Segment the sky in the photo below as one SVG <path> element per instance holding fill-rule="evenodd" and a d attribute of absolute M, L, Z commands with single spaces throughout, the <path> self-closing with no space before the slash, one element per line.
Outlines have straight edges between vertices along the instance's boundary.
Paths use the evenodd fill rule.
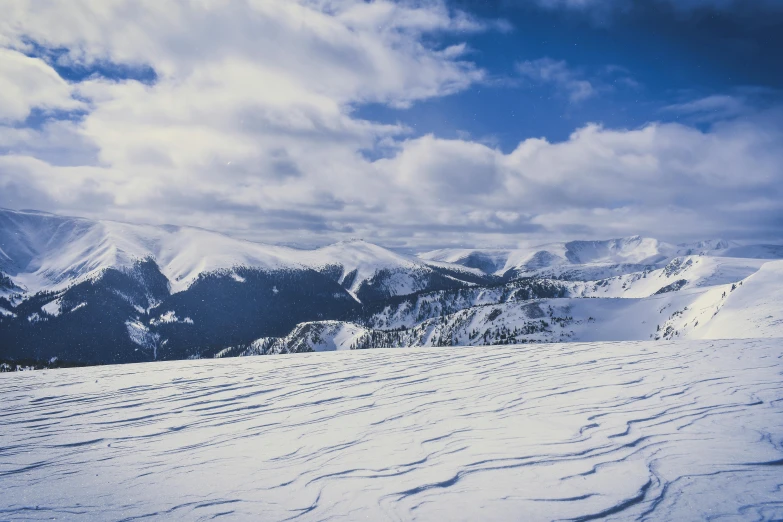
<path fill-rule="evenodd" d="M 75 0 L 67 3 L 6 0 L 0 24 L 0 206 L 131 222 L 198 226 L 257 241 L 310 247 L 355 237 L 393 248 L 419 250 L 447 247 L 507 247 L 568 239 L 603 239 L 637 234 L 677 242 L 717 238 L 751 241 L 783 241 L 783 3 L 778 0 L 170 0 Z"/>

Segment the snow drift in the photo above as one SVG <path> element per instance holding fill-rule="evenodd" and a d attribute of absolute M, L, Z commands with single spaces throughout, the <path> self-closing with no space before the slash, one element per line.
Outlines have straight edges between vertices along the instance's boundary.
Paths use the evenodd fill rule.
<path fill-rule="evenodd" d="M 52 370 L 2 376 L 3 428 L 0 432 L 0 479 L 5 497 L 0 515 L 4 520 L 212 520 L 582 520 L 778 520 L 783 518 L 783 499 L 780 494 L 783 417 L 783 351 L 779 340 L 747 340 L 533 345 L 529 346 L 361 351 Z"/>

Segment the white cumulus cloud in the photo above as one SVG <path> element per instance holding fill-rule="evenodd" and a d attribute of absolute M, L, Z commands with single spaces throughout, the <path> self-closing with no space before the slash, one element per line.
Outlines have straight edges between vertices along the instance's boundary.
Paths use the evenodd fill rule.
<path fill-rule="evenodd" d="M 10 0 L 0 21 L 1 55 L 20 61 L 23 75 L 0 74 L 9 89 L 0 89 L 0 114 L 7 120 L 21 121 L 33 109 L 84 109 L 84 118 L 54 120 L 34 128 L 0 124 L 0 207 L 29 208 L 143 222 L 197 225 L 257 240 L 316 244 L 355 235 L 386 244 L 422 247 L 453 243 L 507 244 L 533 237 L 596 237 L 630 233 L 694 237 L 773 234 L 780 230 L 783 135 L 779 110 L 745 115 L 701 130 L 682 124 L 653 124 L 629 130 L 590 125 L 576 130 L 570 138 L 558 143 L 532 137 L 508 152 L 470 139 L 448 140 L 429 135 L 418 137 L 402 124 L 383 123 L 358 116 L 358 108 L 374 103 L 413 111 L 421 100 L 449 95 L 484 81 L 487 74 L 475 64 L 460 34 L 507 29 L 502 22 L 478 20 L 439 1 L 405 2 L 344 0 L 142 1 L 76 0 L 35 4 Z M 560 86 L 572 101 L 582 101 L 595 94 L 596 85 L 561 62 L 545 60 L 519 66 L 531 77 Z M 96 75 L 68 83 L 55 73 L 55 65 L 93 70 L 112 65 L 155 70 L 153 82 Z M 444 33 L 449 35 L 449 45 L 435 44 Z M 40 59 L 25 56 L 43 48 Z"/>
<path fill-rule="evenodd" d="M 72 110 L 82 108 L 82 103 L 72 97 L 71 86 L 59 76 L 53 68 L 41 59 L 27 56 L 15 50 L 0 48 L 0 120 L 13 121 L 24 120 L 30 113 L 32 109 L 39 108 L 43 110 Z"/>

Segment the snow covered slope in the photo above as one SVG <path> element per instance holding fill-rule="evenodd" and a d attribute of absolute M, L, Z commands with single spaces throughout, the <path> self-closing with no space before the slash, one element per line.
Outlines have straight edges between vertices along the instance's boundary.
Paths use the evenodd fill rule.
<path fill-rule="evenodd" d="M 244 356 L 316 352 L 351 350 L 371 331 L 354 323 L 339 321 L 315 321 L 300 323 L 286 337 L 265 337 L 258 339 L 247 345 L 240 345 L 226 348 L 215 355 L 216 358 Z"/>
<path fill-rule="evenodd" d="M 709 321 L 720 301 L 721 295 L 717 288 L 707 292 L 693 292 L 673 293 L 643 299 L 599 298 L 595 299 L 565 298 L 502 302 L 498 304 L 473 306 L 418 322 L 404 329 L 378 327 L 335 321 L 308 323 L 304 329 L 297 327 L 284 337 L 259 339 L 249 348 L 229 355 L 252 355 L 274 353 L 297 353 L 330 349 L 336 350 L 399 347 L 481 346 L 485 345 L 593 341 L 621 341 L 680 338 L 687 338 L 701 313 L 703 322 Z M 331 337 L 342 332 L 335 324 L 349 328 L 353 336 Z M 383 323 L 374 316 L 368 323 Z M 318 336 L 313 339 L 312 331 L 318 332 Z"/>
<path fill-rule="evenodd" d="M 362 240 L 348 240 L 310 251 L 304 250 L 295 251 L 294 256 L 300 263 L 318 271 L 328 271 L 330 267 L 336 267 L 340 274 L 337 281 L 358 298 L 378 299 L 408 294 L 437 287 L 446 287 L 476 281 L 486 281 L 481 271 L 457 265 L 451 265 L 444 263 L 426 263 L 415 257 L 402 255 Z"/>
<path fill-rule="evenodd" d="M 91 277 L 108 268 L 128 268 L 140 259 L 152 258 L 168 280 L 174 293 L 185 290 L 202 274 L 242 267 L 266 270 L 314 270 L 332 272 L 355 296 L 363 286 L 383 287 L 378 292 L 390 295 L 401 295 L 430 287 L 434 279 L 451 277 L 456 282 L 472 281 L 482 276 L 482 272 L 457 265 L 453 266 L 436 263 L 434 268 L 418 258 L 400 255 L 378 246 L 361 241 L 346 241 L 315 250 L 303 250 L 239 240 L 218 233 L 196 228 L 165 226 L 160 227 L 60 216 L 34 211 L 15 211 L 0 209 L 0 271 L 8 274 L 15 283 L 33 293 L 43 290 L 57 290 Z"/>
<path fill-rule="evenodd" d="M 94 275 L 102 269 L 129 267 L 136 261 L 153 257 L 163 273 L 170 281 L 174 292 L 184 290 L 203 272 L 236 266 L 246 266 L 275 269 L 297 266 L 292 257 L 293 249 L 236 240 L 220 234 L 199 229 L 166 226 L 160 227 L 66 217 L 32 211 L 13 211 L 0 209 L 0 268 L 30 292 L 59 289 Z"/>
<path fill-rule="evenodd" d="M 628 340 L 781 335 L 776 288 L 783 287 L 783 277 L 772 260 L 783 253 L 783 247 L 710 241 L 675 246 L 639 236 L 605 241 L 576 241 L 517 251 L 441 251 L 418 257 L 402 255 L 360 240 L 345 241 L 310 251 L 238 240 L 214 232 L 186 227 L 134 225 L 0 209 L 0 359 L 45 361 L 53 357 L 69 362 L 112 363 L 263 353 L 339 350 L 354 347 L 471 345 L 588 340 Z M 731 286 L 747 280 L 752 284 L 735 293 Z"/>
<path fill-rule="evenodd" d="M 632 236 L 632 237 L 599 241 L 575 241 L 564 243 L 555 243 L 521 249 L 509 250 L 457 249 L 444 249 L 419 254 L 422 259 L 460 264 L 481 269 L 488 273 L 502 275 L 512 272 L 516 274 L 527 274 L 542 270 L 571 265 L 652 265 L 662 262 L 676 254 L 676 248 L 655 239 Z"/>
<path fill-rule="evenodd" d="M 783 259 L 783 245 L 747 245 L 719 240 L 677 245 L 673 245 L 650 238 L 632 237 L 600 241 L 575 241 L 564 243 L 555 243 L 515 250 L 444 249 L 418 254 L 421 259 L 447 262 L 480 269 L 487 273 L 499 275 L 532 275 L 565 278 L 575 280 L 594 280 L 612 276 L 642 271 L 646 268 L 658 268 L 678 257 L 697 256 L 754 259 Z"/>
<path fill-rule="evenodd" d="M 678 255 L 705 255 L 721 257 L 729 257 L 759 259 L 779 259 L 783 258 L 783 245 L 757 244 L 744 244 L 735 241 L 713 240 L 711 241 L 703 241 L 695 243 L 678 245 Z"/>
<path fill-rule="evenodd" d="M 492 282 L 497 279 L 463 266 L 426 262 L 361 241 L 347 241 L 310 251 L 243 241 L 201 229 L 166 226 L 159 227 L 66 217 L 31 211 L 0 210 L 0 359 L 46 361 L 55 356 L 62 361 L 102 364 L 213 355 L 228 346 L 249 343 L 261 337 L 284 335 L 301 322 L 339 319 L 361 305 L 416 292 L 459 288 Z"/>
<path fill-rule="evenodd" d="M 727 292 L 727 297 L 712 321 L 708 323 L 691 337 L 704 339 L 731 338 L 783 337 L 783 261 L 775 261 L 764 264 L 758 272 L 743 280 L 741 285 L 735 286 Z"/>
<path fill-rule="evenodd" d="M 352 329 L 353 335 L 345 342 L 330 338 L 337 322 L 308 324 L 308 330 L 295 330 L 274 342 L 275 349 L 245 350 L 241 355 L 311 351 L 318 349 L 305 333 L 317 328 L 319 346 L 326 344 L 334 349 L 421 346 L 483 345 L 588 341 L 614 341 L 764 337 L 783 337 L 783 298 L 776 289 L 783 288 L 783 261 L 765 262 L 757 272 L 756 261 L 696 256 L 678 259 L 662 270 L 590 283 L 543 280 L 522 280 L 491 288 L 472 288 L 415 295 L 393 304 L 380 304 L 353 318 L 351 323 L 341 323 Z M 738 276 L 748 272 L 752 275 L 739 280 Z M 693 280 L 679 279 L 684 274 Z"/>
<path fill-rule="evenodd" d="M 300 356 L 176 362 L 41 371 L 0 376 L 4 419 L 0 437 L 0 476 L 4 497 L 0 517 L 6 520 L 325 520 L 649 520 L 783 520 L 783 498 L 780 494 L 783 420 L 783 350 L 778 340 L 574 344 L 306 354 Z"/>
<path fill-rule="evenodd" d="M 594 281 L 580 282 L 572 282 L 569 286 L 573 297 L 621 297 L 638 298 L 685 289 L 710 287 L 724 285 L 741 281 L 758 271 L 768 260 L 759 259 L 701 256 L 688 256 L 675 258 L 662 268 L 653 270 L 649 269 L 637 272 Z"/>

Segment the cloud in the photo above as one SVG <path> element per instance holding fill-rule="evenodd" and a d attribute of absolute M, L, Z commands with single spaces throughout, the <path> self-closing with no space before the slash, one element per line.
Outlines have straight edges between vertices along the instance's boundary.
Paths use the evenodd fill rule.
<path fill-rule="evenodd" d="M 0 125 L 0 206 L 22 207 L 141 222 L 187 224 L 216 229 L 252 239 L 276 242 L 322 243 L 352 235 L 391 245 L 426 247 L 444 243 L 507 244 L 524 238 L 589 237 L 636 233 L 696 237 L 780 233 L 783 133 L 779 109 L 746 115 L 699 130 L 683 124 L 654 124 L 630 130 L 585 125 L 562 143 L 530 138 L 508 153 L 485 143 L 413 135 L 407 127 L 358 118 L 356 109 L 369 102 L 408 108 L 422 100 L 449 95 L 484 81 L 486 73 L 472 61 L 460 34 L 502 29 L 497 22 L 478 20 L 437 1 L 392 3 L 345 0 L 248 0 L 244 2 L 109 2 L 80 0 L 65 4 L 12 2 L 0 23 L 0 39 L 7 55 L 18 58 L 46 95 L 14 85 L 14 101 L 0 104 L 15 124 Z M 546 59 L 519 65 L 522 74 L 561 89 L 574 103 L 596 95 L 608 82 L 601 74 L 589 78 L 564 63 Z M 19 125 L 33 110 L 84 110 L 79 118 L 46 117 L 38 126 Z M 58 66 L 93 71 L 67 83 L 56 72 Z M 144 81 L 110 72 L 125 68 L 155 71 Z"/>
<path fill-rule="evenodd" d="M 23 48 L 28 40 L 46 48 L 68 49 L 58 59 L 64 63 L 89 64 L 105 61 L 122 64 L 151 66 L 164 82 L 187 80 L 195 75 L 203 80 L 229 61 L 271 78 L 271 84 L 264 94 L 278 88 L 276 95 L 299 96 L 299 91 L 287 93 L 284 89 L 291 85 L 309 84 L 319 94 L 339 102 L 386 102 L 402 104 L 459 90 L 480 79 L 482 73 L 470 63 L 446 58 L 438 50 L 424 46 L 416 36 L 431 31 L 461 32 L 482 30 L 483 24 L 462 13 L 452 13 L 440 2 L 429 2 L 418 8 L 384 1 L 369 4 L 356 1 L 295 1 L 197 2 L 174 1 L 162 4 L 150 0 L 107 2 L 83 0 L 69 5 L 46 4 L 32 9 L 26 1 L 15 2 L 0 30 L 15 45 Z"/>
<path fill-rule="evenodd" d="M 613 4 L 616 0 L 537 0 L 537 3 L 543 7 L 552 9 L 553 8 L 560 8 L 562 7 L 576 9 L 582 9 L 604 5 Z"/>
<path fill-rule="evenodd" d="M 13 121 L 24 120 L 35 107 L 45 110 L 77 110 L 84 105 L 72 97 L 71 86 L 58 75 L 53 68 L 40 59 L 32 58 L 14 50 L 0 48 L 0 120 Z"/>
<path fill-rule="evenodd" d="M 681 115 L 692 118 L 698 121 L 715 121 L 735 117 L 745 113 L 750 110 L 746 100 L 742 97 L 727 95 L 713 95 L 685 102 L 669 105 L 663 108 L 662 111 Z"/>
<path fill-rule="evenodd" d="M 718 124 L 705 132 L 682 124 L 652 124 L 636 130 L 607 129 L 594 124 L 579 129 L 567 141 L 552 143 L 542 139 L 527 139 L 509 154 L 474 143 L 425 137 L 406 142 L 398 155 L 377 164 L 410 194 L 423 194 L 412 201 L 404 201 L 394 223 L 430 222 L 433 226 L 462 226 L 460 233 L 439 233 L 439 240 L 465 243 L 464 233 L 501 241 L 500 235 L 524 231 L 545 239 L 555 237 L 604 237 L 639 233 L 669 238 L 780 236 L 778 228 L 783 216 L 783 204 L 778 202 L 782 191 L 783 128 L 773 120 L 783 114 L 778 108 L 761 117 Z M 460 187 L 453 193 L 449 190 L 453 186 Z"/>
<path fill-rule="evenodd" d="M 536 60 L 518 63 L 516 68 L 519 74 L 536 82 L 553 86 L 567 97 L 571 103 L 578 103 L 597 95 L 597 88 L 577 70 L 569 68 L 565 61 L 557 61 L 550 58 L 544 58 Z"/>
<path fill-rule="evenodd" d="M 384 140 L 410 132 L 404 127 L 354 118 L 354 108 L 370 102 L 405 108 L 420 100 L 452 94 L 483 80 L 486 73 L 465 58 L 465 43 L 437 46 L 438 36 L 508 29 L 503 22 L 478 20 L 439 1 L 407 2 L 340 0 L 249 0 L 245 2 L 81 1 L 33 6 L 23 1 L 9 3 L 0 24 L 0 42 L 6 46 L 1 57 L 10 57 L 24 65 L 24 75 L 5 67 L 11 87 L 0 94 L 0 109 L 16 119 L 26 118 L 32 108 L 87 108 L 85 117 L 71 121 L 48 120 L 38 128 L 0 127 L 0 181 L 25 195 L 36 189 L 49 209 L 94 213 L 118 218 L 189 222 L 208 226 L 217 212 L 244 214 L 251 206 L 264 215 L 291 213 L 292 208 L 328 213 L 358 205 L 359 210 L 378 204 L 362 201 L 368 190 L 383 191 L 382 181 L 365 178 L 367 167 L 362 151 L 377 147 Z M 67 83 L 55 71 L 55 67 L 81 71 L 79 82 Z M 138 75 L 115 74 L 135 70 L 152 71 L 139 81 Z M 103 201 L 107 208 L 97 211 L 94 201 Z M 245 223 L 245 236 L 256 224 Z M 98 197 L 85 196 L 91 189 Z"/>

